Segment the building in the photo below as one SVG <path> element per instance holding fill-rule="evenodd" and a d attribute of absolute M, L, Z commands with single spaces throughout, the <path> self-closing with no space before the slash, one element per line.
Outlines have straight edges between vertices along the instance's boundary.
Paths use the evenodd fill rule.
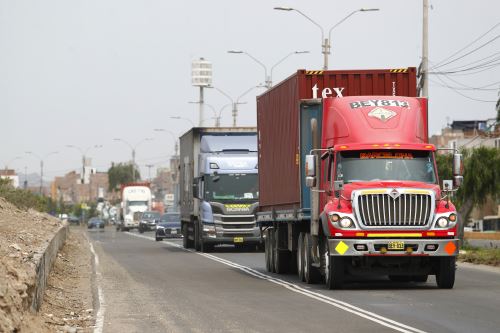
<path fill-rule="evenodd" d="M 84 202 L 90 202 L 95 201 L 99 198 L 107 199 L 107 194 L 109 183 L 108 175 L 107 172 L 96 172 L 94 168 L 88 178 L 88 183 L 82 183 L 81 175 L 75 171 L 72 171 L 61 177 L 55 177 L 54 181 L 51 184 L 51 189 L 50 194 L 53 200 L 61 201 L 68 204 L 72 204 Z"/>
<path fill-rule="evenodd" d="M 10 180 L 12 185 L 14 188 L 18 188 L 19 186 L 19 177 L 13 169 L 0 169 L 0 178 L 2 179 L 6 179 Z"/>
<path fill-rule="evenodd" d="M 500 148 L 500 128 L 495 119 L 489 119 L 485 120 L 454 121 L 447 127 L 442 130 L 441 134 L 432 136 L 429 141 L 432 144 L 439 148 L 448 148 L 457 149 L 466 148 L 471 149 L 482 146 L 487 147 Z"/>

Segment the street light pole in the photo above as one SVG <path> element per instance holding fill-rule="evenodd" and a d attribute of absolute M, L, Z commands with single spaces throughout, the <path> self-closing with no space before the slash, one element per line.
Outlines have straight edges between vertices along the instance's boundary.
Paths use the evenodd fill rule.
<path fill-rule="evenodd" d="M 89 150 L 93 148 L 98 149 L 98 148 L 102 148 L 102 145 L 97 145 L 97 144 L 92 146 L 85 148 L 87 149 L 82 149 L 81 147 L 74 145 L 66 145 L 66 147 L 71 148 L 77 149 L 82 155 L 82 169 L 81 180 L 81 184 L 85 184 L 85 167 L 86 157 Z"/>
<path fill-rule="evenodd" d="M 428 16 L 429 0 L 423 0 L 423 32 L 422 55 L 422 77 L 423 83 L 422 88 L 422 92 L 421 96 L 428 97 Z"/>
<path fill-rule="evenodd" d="M 328 70 L 328 58 L 330 54 L 331 38 L 331 34 L 332 30 L 353 15 L 358 12 L 362 12 L 377 11 L 380 9 L 376 8 L 362 8 L 354 11 L 349 14 L 330 28 L 328 33 L 328 37 L 325 37 L 324 30 L 322 26 L 311 18 L 301 11 L 297 9 L 289 7 L 275 7 L 274 10 L 289 11 L 294 11 L 296 12 L 308 20 L 320 29 L 321 33 L 322 46 L 323 60 L 323 70 Z"/>
<path fill-rule="evenodd" d="M 178 139 L 175 134 L 171 131 L 166 129 L 160 128 L 156 128 L 158 129 L 154 129 L 154 131 L 159 132 L 163 132 L 167 133 L 171 135 L 173 139 L 175 144 L 174 145 L 174 151 L 175 155 L 178 155 L 178 147 L 179 149 L 178 143 Z"/>
<path fill-rule="evenodd" d="M 59 153 L 57 151 L 48 153 L 49 154 L 44 155 L 44 157 L 40 157 L 40 155 L 36 154 L 35 153 L 31 151 L 27 151 L 26 154 L 30 154 L 35 156 L 35 157 L 39 158 L 40 162 L 40 181 L 39 194 L 42 195 L 43 183 L 43 179 L 44 163 L 44 159 L 51 155 Z"/>
<path fill-rule="evenodd" d="M 136 164 L 135 160 L 136 152 L 136 148 L 141 144 L 146 141 L 150 141 L 154 139 L 152 138 L 146 138 L 140 141 L 134 146 L 133 146 L 128 142 L 127 141 L 120 138 L 115 138 L 114 141 L 119 141 L 127 145 L 131 149 L 132 153 L 132 178 L 134 183 L 136 180 Z"/>
<path fill-rule="evenodd" d="M 289 57 L 295 54 L 302 54 L 309 53 L 309 51 L 295 51 L 288 54 L 279 61 L 272 66 L 268 72 L 268 70 L 265 64 L 247 52 L 240 50 L 229 50 L 228 53 L 233 54 L 243 54 L 247 56 L 263 67 L 265 75 L 265 87 L 269 90 L 272 86 L 272 72 L 274 68 L 285 60 Z"/>

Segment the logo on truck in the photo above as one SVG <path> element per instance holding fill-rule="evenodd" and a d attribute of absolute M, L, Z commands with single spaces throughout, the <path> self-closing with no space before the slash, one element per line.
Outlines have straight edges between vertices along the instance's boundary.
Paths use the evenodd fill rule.
<path fill-rule="evenodd" d="M 397 113 L 393 111 L 378 107 L 376 108 L 375 108 L 368 113 L 368 116 L 379 119 L 380 120 L 383 122 L 385 122 L 394 117 L 398 114 Z"/>
<path fill-rule="evenodd" d="M 321 90 L 321 98 L 333 97 L 337 97 L 339 98 L 343 97 L 342 91 L 346 88 L 342 87 L 330 88 L 327 87 Z M 318 98 L 318 93 L 319 87 L 318 89 L 317 84 L 315 84 L 312 88 L 313 98 L 316 99 Z"/>

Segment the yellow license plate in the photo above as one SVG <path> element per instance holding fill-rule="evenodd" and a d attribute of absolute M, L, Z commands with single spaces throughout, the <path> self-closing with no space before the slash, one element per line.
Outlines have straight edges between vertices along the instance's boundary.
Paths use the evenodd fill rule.
<path fill-rule="evenodd" d="M 236 243 L 243 243 L 244 240 L 243 237 L 234 237 L 233 242 Z"/>
<path fill-rule="evenodd" d="M 392 241 L 388 243 L 388 250 L 404 250 L 404 242 L 402 241 Z"/>

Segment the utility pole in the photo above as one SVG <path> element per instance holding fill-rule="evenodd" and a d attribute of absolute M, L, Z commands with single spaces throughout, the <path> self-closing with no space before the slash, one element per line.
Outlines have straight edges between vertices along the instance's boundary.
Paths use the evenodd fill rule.
<path fill-rule="evenodd" d="M 151 183 L 151 168 L 155 166 L 152 164 L 147 164 L 145 165 L 148 169 L 148 178 Z"/>
<path fill-rule="evenodd" d="M 422 90 L 420 96 L 424 97 L 428 97 L 428 16 L 429 0 L 423 0 L 423 30 L 422 53 L 422 59 L 421 74 L 422 86 L 421 84 Z"/>

